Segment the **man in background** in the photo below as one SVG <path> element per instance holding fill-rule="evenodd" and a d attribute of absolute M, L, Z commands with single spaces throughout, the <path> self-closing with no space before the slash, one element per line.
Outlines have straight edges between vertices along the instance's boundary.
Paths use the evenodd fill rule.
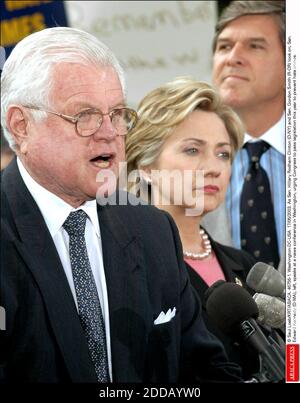
<path fill-rule="evenodd" d="M 277 267 L 281 258 L 282 271 L 284 271 L 285 196 L 285 20 L 285 1 L 233 1 L 223 12 L 217 24 L 213 47 L 213 82 L 220 92 L 223 101 L 234 109 L 244 122 L 246 131 L 244 148 L 236 155 L 233 165 L 231 180 L 227 195 L 226 204 L 216 213 L 208 214 L 204 224 L 212 236 L 221 241 L 246 250 L 258 261 L 263 261 Z"/>

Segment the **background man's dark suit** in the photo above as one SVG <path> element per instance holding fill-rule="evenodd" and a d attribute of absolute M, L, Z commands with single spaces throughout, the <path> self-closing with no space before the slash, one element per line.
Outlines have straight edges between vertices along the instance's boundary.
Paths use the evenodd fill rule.
<path fill-rule="evenodd" d="M 146 206 L 107 206 L 98 208 L 109 303 L 113 377 L 114 382 L 168 382 L 180 379 L 195 380 L 193 373 L 198 372 L 198 380 L 204 379 L 233 380 L 240 371 L 232 364 L 224 362 L 223 350 L 216 339 L 207 332 L 200 317 L 200 303 L 190 286 L 187 273 L 182 258 L 178 234 L 170 217 L 159 210 Z M 71 292 L 57 252 L 41 213 L 22 180 L 14 160 L 2 175 L 2 227 L 1 304 L 6 310 L 7 330 L 1 333 L 0 379 L 29 382 L 96 382 L 96 376 Z M 168 323 L 155 326 L 153 322 L 161 312 L 173 307 L 177 309 L 176 316 Z"/>

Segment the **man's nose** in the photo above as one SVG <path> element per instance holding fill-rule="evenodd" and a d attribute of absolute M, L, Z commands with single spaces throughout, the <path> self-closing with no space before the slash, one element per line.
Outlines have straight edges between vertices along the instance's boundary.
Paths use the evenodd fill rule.
<path fill-rule="evenodd" d="M 117 135 L 116 131 L 111 121 L 111 119 L 109 115 L 105 114 L 103 117 L 102 124 L 94 134 L 94 139 L 97 140 L 111 141 L 115 139 Z"/>
<path fill-rule="evenodd" d="M 240 65 L 244 65 L 246 61 L 245 54 L 244 50 L 241 44 L 235 44 L 228 53 L 227 56 L 227 64 L 233 66 Z"/>

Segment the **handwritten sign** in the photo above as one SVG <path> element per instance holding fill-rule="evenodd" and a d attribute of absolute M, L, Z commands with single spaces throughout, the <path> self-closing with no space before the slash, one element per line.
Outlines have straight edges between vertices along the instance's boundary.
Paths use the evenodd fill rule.
<path fill-rule="evenodd" d="M 134 107 L 149 90 L 180 75 L 190 75 L 198 79 L 210 81 L 211 73 L 211 46 L 217 14 L 216 1 L 79 1 L 67 1 L 65 4 L 70 26 L 82 29 L 96 36 L 113 50 L 125 69 L 128 89 L 128 102 Z"/>

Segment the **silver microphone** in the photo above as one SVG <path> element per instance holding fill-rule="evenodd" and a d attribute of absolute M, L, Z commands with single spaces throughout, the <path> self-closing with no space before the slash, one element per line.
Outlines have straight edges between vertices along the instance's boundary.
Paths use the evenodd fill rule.
<path fill-rule="evenodd" d="M 269 326 L 273 328 L 282 330 L 285 334 L 285 303 L 282 299 L 272 296 L 261 293 L 256 293 L 253 297 L 258 307 L 259 311 L 259 315 L 257 321 L 262 324 Z"/>
<path fill-rule="evenodd" d="M 285 299 L 285 278 L 276 269 L 271 266 L 261 262 L 257 262 L 252 268 L 249 272 L 246 281 L 249 287 L 259 293 L 263 293 L 271 296 L 278 297 Z"/>

